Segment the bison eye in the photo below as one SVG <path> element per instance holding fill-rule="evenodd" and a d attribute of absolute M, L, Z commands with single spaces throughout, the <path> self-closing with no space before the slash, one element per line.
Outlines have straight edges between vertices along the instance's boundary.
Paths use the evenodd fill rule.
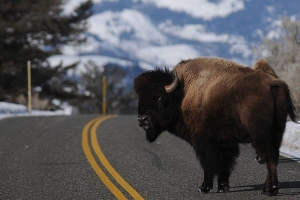
<path fill-rule="evenodd" d="M 165 95 L 161 95 L 158 99 L 158 101 L 160 101 L 164 99 L 166 95 L 164 94 Z"/>

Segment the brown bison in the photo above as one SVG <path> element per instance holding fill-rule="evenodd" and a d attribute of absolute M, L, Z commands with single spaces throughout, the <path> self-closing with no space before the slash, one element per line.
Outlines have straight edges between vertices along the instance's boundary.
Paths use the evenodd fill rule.
<path fill-rule="evenodd" d="M 183 139 L 192 145 L 204 170 L 204 180 L 199 189 L 202 193 L 207 193 L 212 189 L 214 176 L 218 176 L 218 192 L 229 192 L 229 178 L 234 166 L 236 158 L 239 154 L 239 143 L 246 143 L 251 142 L 257 153 L 257 162 L 267 164 L 267 177 L 261 192 L 271 195 L 276 195 L 279 189 L 278 184 L 277 167 L 281 142 L 286 123 L 287 115 L 296 123 L 296 118 L 294 106 L 292 102 L 287 84 L 280 79 L 265 60 L 258 61 L 252 69 L 221 58 L 198 58 L 182 61 L 177 64 L 172 72 L 166 69 L 158 69 L 141 74 L 134 81 L 134 88 L 139 97 L 138 108 L 138 123 L 146 132 L 146 137 L 149 142 L 153 142 L 165 130 Z"/>

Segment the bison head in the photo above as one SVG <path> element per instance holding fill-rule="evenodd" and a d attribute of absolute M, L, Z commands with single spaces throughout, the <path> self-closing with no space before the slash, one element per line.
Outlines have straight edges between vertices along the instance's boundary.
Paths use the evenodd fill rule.
<path fill-rule="evenodd" d="M 146 137 L 149 142 L 155 141 L 160 134 L 165 130 L 170 130 L 173 125 L 177 119 L 178 115 L 178 99 L 175 91 L 178 86 L 178 79 L 176 73 L 172 73 L 168 70 L 157 69 L 153 71 L 146 72 L 138 76 L 134 81 L 134 88 L 139 97 L 138 108 L 138 120 L 139 124 L 146 132 Z"/>

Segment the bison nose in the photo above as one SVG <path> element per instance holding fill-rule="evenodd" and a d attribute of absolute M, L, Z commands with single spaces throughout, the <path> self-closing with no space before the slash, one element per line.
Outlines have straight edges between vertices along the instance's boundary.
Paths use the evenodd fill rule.
<path fill-rule="evenodd" d="M 142 117 L 138 117 L 138 122 L 140 127 L 141 127 L 145 125 L 145 121 L 149 118 L 146 116 L 140 116 Z"/>
<path fill-rule="evenodd" d="M 145 122 L 148 118 L 148 116 L 139 116 L 138 118 L 139 126 L 141 127 L 145 125 Z"/>

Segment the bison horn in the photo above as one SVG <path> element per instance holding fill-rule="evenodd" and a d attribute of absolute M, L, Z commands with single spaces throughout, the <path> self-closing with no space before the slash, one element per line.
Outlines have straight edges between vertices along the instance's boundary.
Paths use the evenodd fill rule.
<path fill-rule="evenodd" d="M 178 78 L 176 72 L 172 73 L 174 74 L 174 80 L 173 81 L 170 85 L 166 85 L 165 88 L 166 92 L 169 93 L 170 93 L 175 90 L 178 84 Z"/>

